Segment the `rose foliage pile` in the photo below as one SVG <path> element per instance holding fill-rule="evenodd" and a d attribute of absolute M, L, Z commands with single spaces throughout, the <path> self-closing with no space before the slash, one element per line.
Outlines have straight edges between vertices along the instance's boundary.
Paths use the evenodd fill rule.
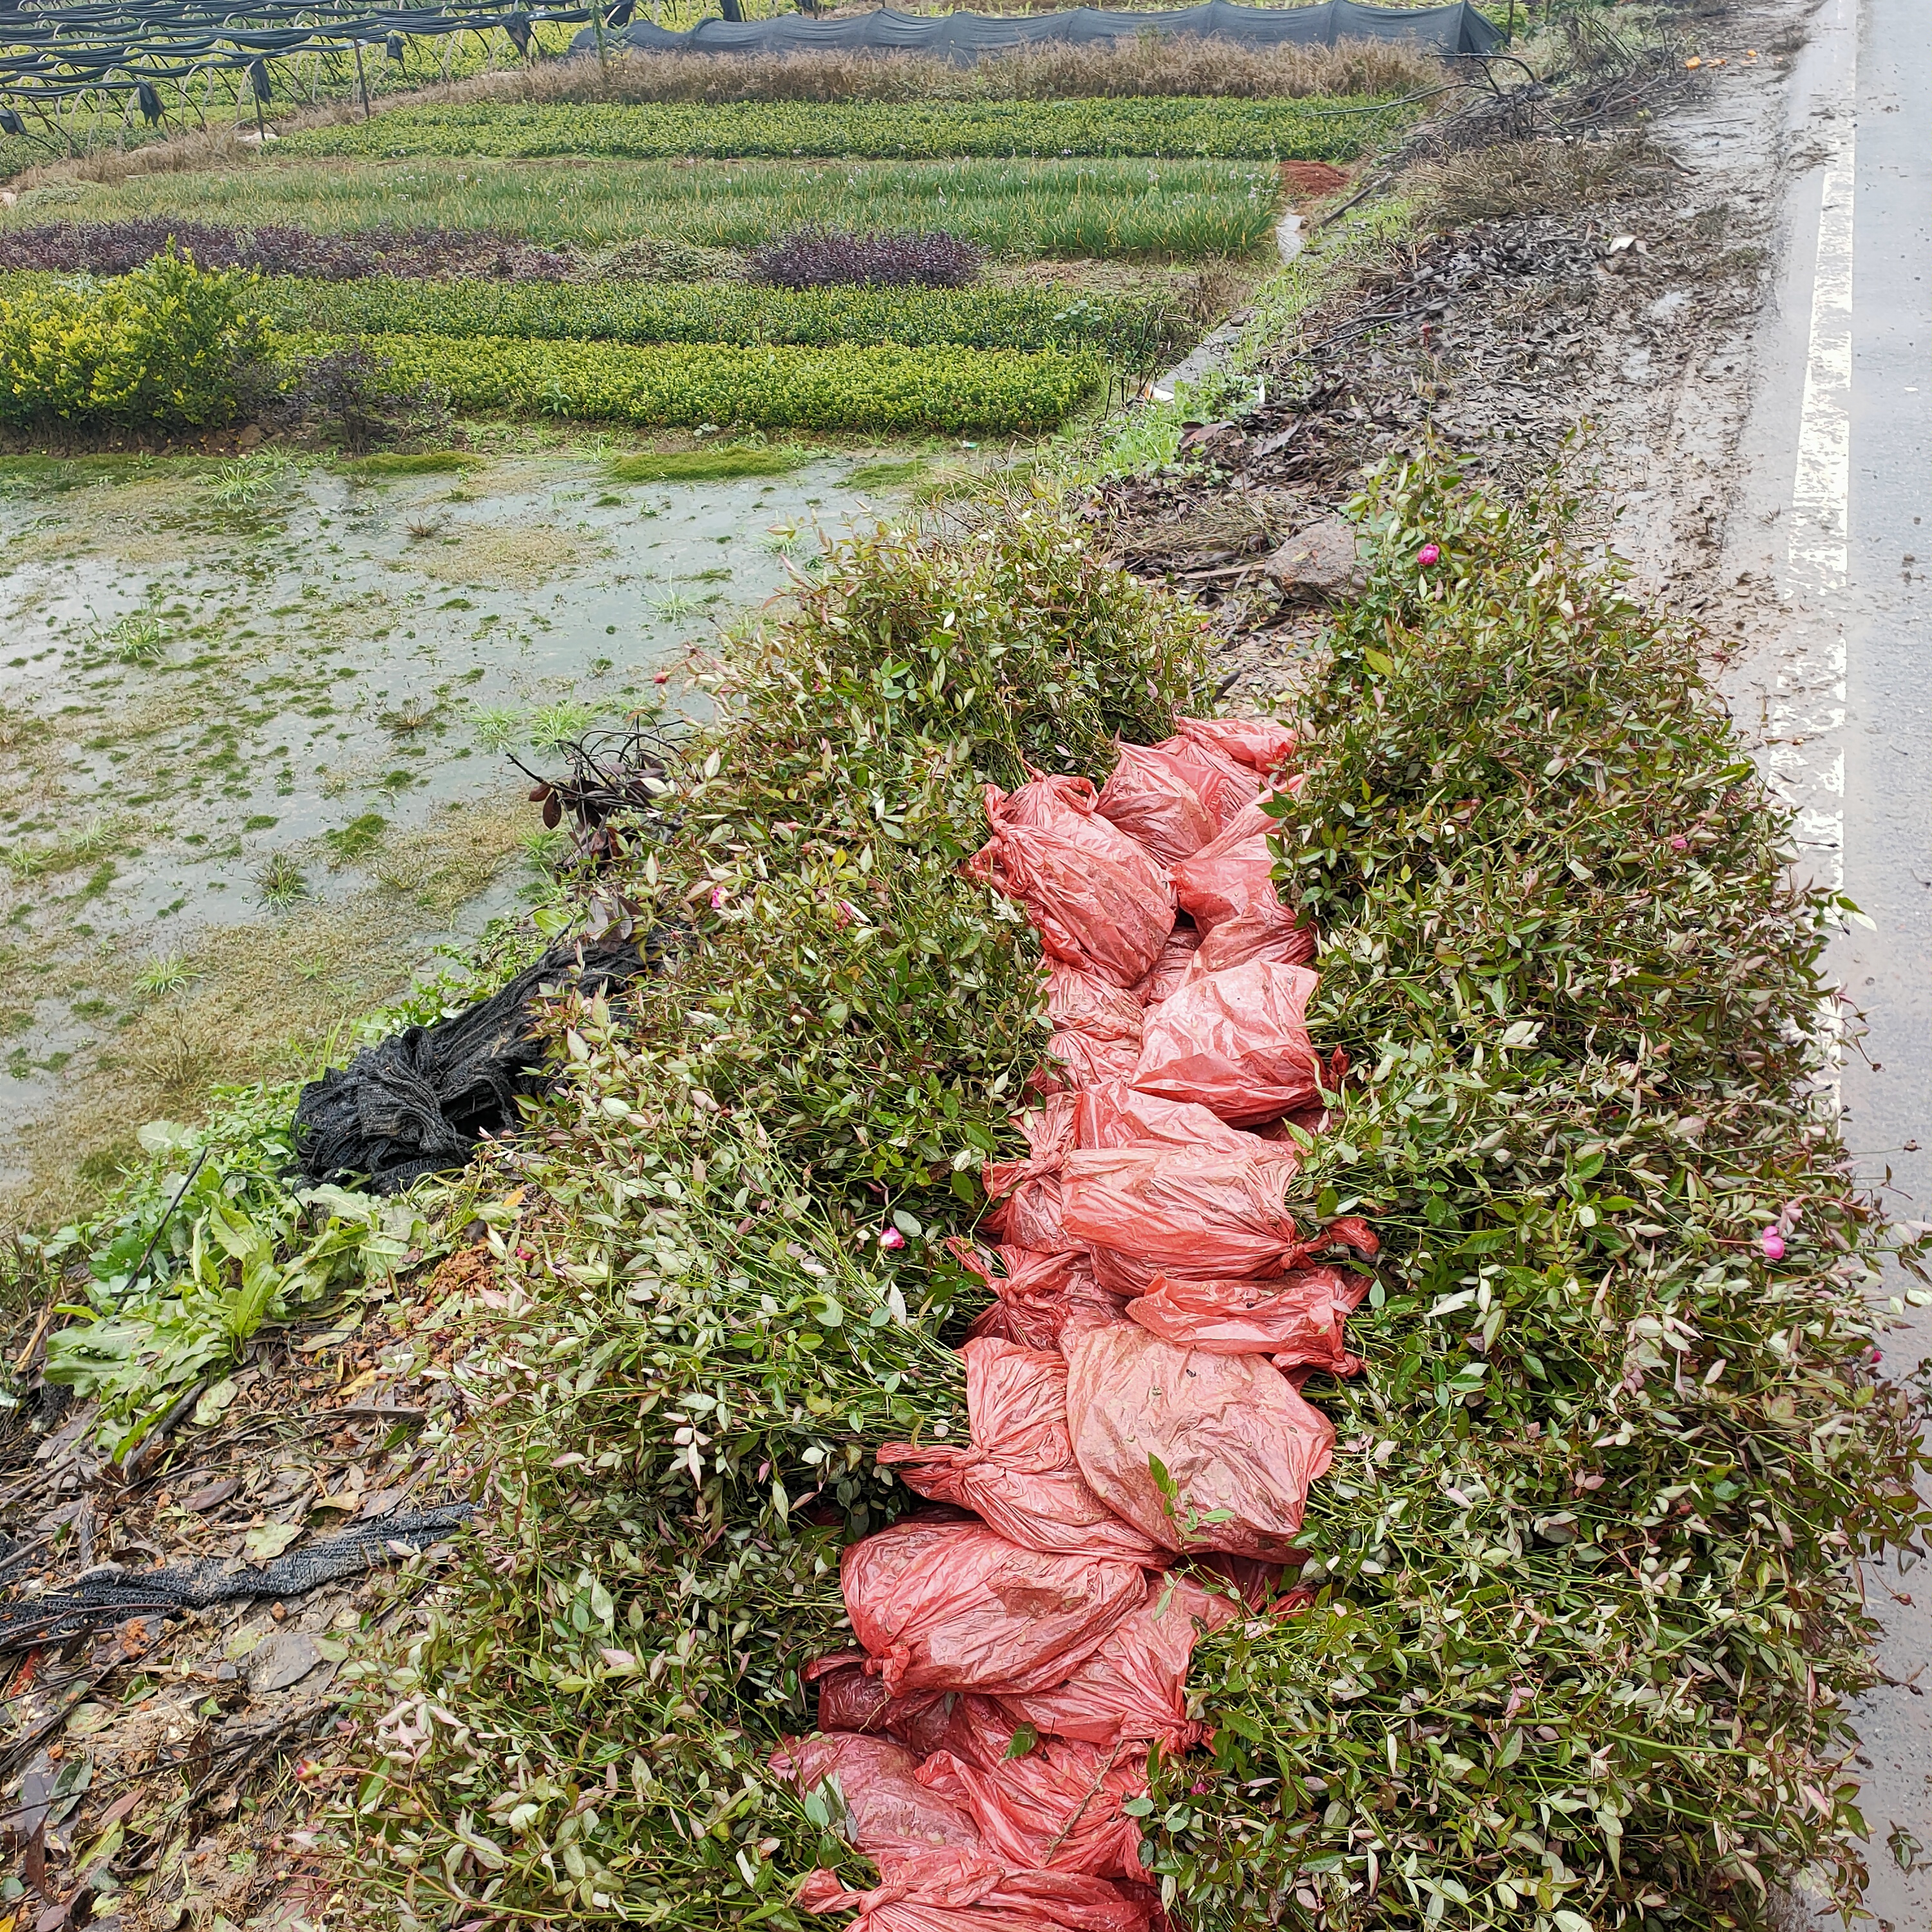
<path fill-rule="evenodd" d="M 1890 1238 L 1815 1102 L 1821 946 L 1840 905 L 1786 882 L 1782 823 L 1695 674 L 1692 640 L 1650 618 L 1568 542 L 1564 504 L 1501 508 L 1426 470 L 1385 478 L 1360 506 L 1380 560 L 1298 719 L 1307 784 L 1282 809 L 1281 878 L 1323 937 L 1310 1030 L 1358 1070 L 1288 1202 L 1310 1220 L 1370 1213 L 1385 1244 L 1377 1284 L 1349 1329 L 1366 1372 L 1318 1395 L 1342 1442 L 1307 1512 L 1306 1607 L 1204 1638 L 1190 1680 L 1212 1748 L 1150 1763 L 1142 1852 L 1184 1926 L 1762 1926 L 1776 1881 L 1809 1864 L 1850 1896 L 1858 1851 L 1845 1702 L 1870 1676 L 1855 1559 L 1922 1534 L 1916 1395 L 1878 1378 L 1865 1289 Z M 522 1144 L 468 1178 L 498 1264 L 455 1378 L 484 1525 L 456 1576 L 383 1653 L 352 1664 L 362 1729 L 345 1752 L 334 1842 L 408 1925 L 502 1917 L 802 1927 L 793 1888 L 815 1865 L 866 1883 L 836 1790 L 798 1796 L 765 1768 L 773 1743 L 812 1721 L 802 1666 L 848 1644 L 837 1558 L 907 1500 L 874 1454 L 891 1436 L 960 1436 L 966 1419 L 955 1342 L 976 1298 L 939 1239 L 974 1220 L 982 1156 L 1016 1150 L 1006 1121 L 1046 1041 L 1036 953 L 1014 912 L 958 874 L 982 827 L 976 787 L 1040 766 L 1105 776 L 1116 737 L 1151 740 L 1204 695 L 1202 634 L 1181 606 L 1100 564 L 1078 521 L 1033 505 L 966 537 L 869 538 L 841 551 L 797 613 L 735 644 L 658 847 L 624 882 L 639 914 L 694 924 L 682 963 L 627 1010 L 560 1015 L 566 1088 Z"/>

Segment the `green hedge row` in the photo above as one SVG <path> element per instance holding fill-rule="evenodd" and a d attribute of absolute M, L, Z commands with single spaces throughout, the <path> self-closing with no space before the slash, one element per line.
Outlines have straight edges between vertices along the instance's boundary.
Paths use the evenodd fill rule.
<path fill-rule="evenodd" d="M 1354 98 L 1329 101 L 1181 98 L 1000 101 L 824 104 L 790 101 L 622 106 L 490 103 L 396 109 L 369 122 L 308 129 L 284 137 L 280 154 L 398 158 L 440 155 L 532 158 L 571 155 L 620 158 L 772 157 L 901 158 L 1138 156 L 1232 159 L 1352 160 L 1394 114 L 1353 112 L 1374 104 Z"/>
<path fill-rule="evenodd" d="M 343 282 L 279 276 L 258 282 L 251 298 L 281 329 L 334 334 L 375 332 L 464 338 L 490 336 L 634 343 L 769 344 L 814 347 L 961 345 L 980 350 L 1100 350 L 1137 364 L 1178 340 L 1181 324 L 1166 302 L 1049 290 L 836 288 L 795 291 L 745 284 L 419 282 L 387 278 Z"/>
<path fill-rule="evenodd" d="M 1003 434 L 1044 430 L 1060 423 L 1104 379 L 1105 363 L 1092 352 L 983 351 L 962 348 L 741 346 L 667 344 L 644 350 L 593 342 L 374 334 L 359 338 L 360 345 L 389 363 L 398 386 L 434 386 L 458 411 L 529 413 L 657 426 L 735 425 L 874 433 L 922 430 Z M 341 338 L 295 336 L 284 339 L 287 350 L 301 355 L 346 346 Z"/>

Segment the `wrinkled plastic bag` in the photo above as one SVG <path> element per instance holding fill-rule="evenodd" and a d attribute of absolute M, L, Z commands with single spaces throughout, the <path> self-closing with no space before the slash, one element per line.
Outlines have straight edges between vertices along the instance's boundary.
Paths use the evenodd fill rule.
<path fill-rule="evenodd" d="M 1095 974 L 1055 960 L 1049 964 L 1046 1010 L 1054 1028 L 1047 1051 L 1065 1066 L 1069 1082 L 1076 1089 L 1097 1080 L 1130 1076 L 1138 1060 L 1143 1022 L 1142 1004 L 1132 991 L 1118 986 Z"/>
<path fill-rule="evenodd" d="M 844 1815 L 844 1834 L 856 1849 L 877 1860 L 951 1848 L 978 1850 L 981 1838 L 968 1811 L 955 1800 L 920 1783 L 914 1776 L 920 1760 L 905 1747 L 887 1738 L 839 1732 L 787 1741 L 770 1758 L 772 1768 L 805 1793 L 835 1783 Z"/>
<path fill-rule="evenodd" d="M 1274 910 L 1242 914 L 1220 921 L 1203 939 L 1186 972 L 1173 991 L 1192 978 L 1256 962 L 1304 966 L 1313 960 L 1317 950 L 1316 930 L 1283 905 Z"/>
<path fill-rule="evenodd" d="M 1355 1373 L 1362 1365 L 1348 1350 L 1344 1320 L 1366 1292 L 1364 1278 L 1324 1266 L 1270 1280 L 1190 1280 L 1161 1276 L 1147 1295 L 1130 1304 L 1126 1312 L 1136 1324 L 1169 1344 L 1214 1353 L 1268 1354 L 1277 1368 L 1316 1367 L 1341 1376 Z"/>
<path fill-rule="evenodd" d="M 1253 1355 L 1218 1355 L 1169 1346 L 1136 1324 L 1089 1330 L 1068 1339 L 1069 1420 L 1077 1460 L 1090 1486 L 1108 1507 L 1172 1550 L 1219 1550 L 1274 1562 L 1298 1560 L 1293 1539 L 1300 1527 L 1310 1486 L 1329 1467 L 1335 1431 L 1327 1418 L 1298 1396 L 1280 1371 Z"/>
<path fill-rule="evenodd" d="M 1180 761 L 1170 754 L 1150 748 L 1122 743 L 1115 767 L 1098 796 L 1098 812 L 1162 865 L 1171 866 L 1199 849 L 1216 836 L 1220 824 L 1202 800 Z"/>
<path fill-rule="evenodd" d="M 966 876 L 992 886 L 1023 906 L 1048 956 L 1088 970 L 1125 988 L 1134 986 L 1152 967 L 1174 922 L 1173 896 L 1164 872 L 1148 854 L 1092 809 L 1093 788 L 1083 780 L 1041 779 L 1010 796 L 989 785 L 985 794 L 992 837 L 964 865 Z"/>
<path fill-rule="evenodd" d="M 1213 747 L 1239 764 L 1266 777 L 1275 774 L 1292 758 L 1297 747 L 1294 734 L 1274 719 L 1250 715 L 1201 718 L 1184 717 L 1177 720 L 1180 736 Z"/>
<path fill-rule="evenodd" d="M 1189 919 L 1179 919 L 1164 944 L 1162 952 L 1145 976 L 1135 985 L 1132 991 L 1144 1008 L 1159 1004 L 1180 986 L 1191 966 L 1203 935 Z"/>
<path fill-rule="evenodd" d="M 1244 1147 L 1137 1145 L 1073 1152 L 1063 1157 L 1064 1222 L 1069 1238 L 1088 1245 L 1097 1282 L 1111 1292 L 1145 1294 L 1162 1273 L 1209 1279 L 1279 1275 L 1302 1263 L 1311 1252 L 1284 1202 L 1299 1157 L 1293 1148 L 1247 1136 Z"/>
<path fill-rule="evenodd" d="M 1220 969 L 1264 954 L 1297 963 L 1314 953 L 1313 929 L 1302 925 L 1294 909 L 1282 904 L 1274 877 L 1276 860 L 1268 848 L 1269 838 L 1280 833 L 1280 824 L 1256 804 L 1246 808 L 1216 839 L 1171 869 L 1176 902 L 1204 935 L 1190 974 Z M 1242 931 L 1222 937 L 1222 928 L 1238 922 Z"/>
<path fill-rule="evenodd" d="M 1198 1103 L 1232 1126 L 1259 1124 L 1318 1100 L 1326 1070 L 1314 1048 L 1304 1018 L 1307 1001 L 1319 984 L 1319 976 L 1306 968 L 1257 961 L 1215 974 L 1192 976 L 1167 1000 L 1148 1013 L 1133 1085 L 1145 1093 Z"/>
<path fill-rule="evenodd" d="M 1198 1639 L 1240 1613 L 1240 1606 L 1184 1578 L 1165 1576 L 1151 1580 L 1145 1605 L 1120 1623 L 1066 1684 L 1054 1690 L 1002 1697 L 998 1705 L 1010 1724 L 1030 1726 L 1036 1733 L 1109 1748 L 1127 1742 L 1158 1743 L 1168 1753 L 1184 1750 L 1202 1742 L 1209 1726 L 1187 1716 L 1185 1679 Z"/>
<path fill-rule="evenodd" d="M 986 1162 L 982 1168 L 982 1186 L 993 1207 L 983 1222 L 988 1231 L 1016 1246 L 1040 1253 L 1053 1254 L 1070 1246 L 1061 1225 L 1060 1174 L 1063 1155 L 1072 1144 L 1076 1095 L 1070 1091 L 1048 1095 L 1040 1106 L 1023 1112 L 1014 1121 L 1028 1141 L 1029 1152 L 1025 1160 Z"/>
<path fill-rule="evenodd" d="M 971 1441 L 967 1444 L 886 1443 L 876 1457 L 918 1496 L 968 1509 L 1010 1541 L 1030 1550 L 1106 1558 L 1129 1563 L 1158 1565 L 1165 1560 L 1162 1549 L 1114 1516 L 1088 1488 L 1075 1461 L 1066 1419 L 1066 1363 L 1061 1354 L 981 1337 L 964 1346 Z"/>
<path fill-rule="evenodd" d="M 894 1699 L 878 1677 L 867 1673 L 861 1664 L 826 1660 L 806 1672 L 824 1672 L 818 1678 L 819 1728 L 822 1731 L 850 1731 L 891 1738 L 922 1761 L 937 1751 L 946 1750 L 976 1764 L 988 1768 L 1004 1760 L 1016 1726 L 996 1699 L 973 1693 L 922 1691 Z"/>
<path fill-rule="evenodd" d="M 1151 1894 L 1074 1871 L 1016 1869 L 1006 1861 L 982 1853 L 956 1851 L 894 1862 L 878 1887 L 866 1892 L 848 1891 L 829 1870 L 812 1871 L 799 1888 L 798 1903 L 814 1912 L 859 1912 L 846 1932 L 1148 1932 L 1156 1910 Z"/>
<path fill-rule="evenodd" d="M 1255 772 L 1206 741 L 1178 734 L 1149 748 L 1168 758 L 1190 784 L 1220 829 L 1225 829 L 1262 795 L 1264 782 Z"/>
<path fill-rule="evenodd" d="M 962 1265 L 980 1278 L 998 1298 L 976 1317 L 969 1328 L 969 1339 L 998 1339 L 1034 1350 L 1057 1350 L 1066 1329 L 1125 1321 L 1126 1296 L 1101 1290 L 1095 1282 L 1090 1262 L 1084 1253 L 1069 1250 L 1049 1256 L 1008 1244 L 998 1247 L 999 1272 L 969 1243 L 954 1237 L 946 1244 Z"/>
<path fill-rule="evenodd" d="M 846 1548 L 842 1562 L 842 1590 L 855 1634 L 892 1695 L 925 1689 L 1004 1691 L 1050 1688 L 1065 1682 L 1120 1620 L 1139 1604 L 1144 1591 L 1142 1570 L 1130 1562 L 1025 1550 L 980 1522 L 914 1519 L 898 1523 Z"/>
<path fill-rule="evenodd" d="M 926 1759 L 915 1775 L 929 1788 L 961 1804 L 970 1813 L 987 1852 L 1024 1868 L 1067 1870 L 1100 1877 L 1143 1880 L 1148 1876 L 1138 1856 L 1142 1826 L 1120 1809 L 1124 1802 L 1146 1794 L 1144 1753 L 1056 1738 L 1042 1741 L 1035 1749 L 986 1771 L 944 1751 Z"/>
<path fill-rule="evenodd" d="M 1140 1091 L 1123 1079 L 1096 1083 L 1079 1094 L 1075 1110 L 1073 1144 L 1083 1150 L 1161 1144 L 1182 1149 L 1217 1148 L 1240 1156 L 1255 1152 L 1255 1136 L 1226 1124 L 1204 1106 Z"/>

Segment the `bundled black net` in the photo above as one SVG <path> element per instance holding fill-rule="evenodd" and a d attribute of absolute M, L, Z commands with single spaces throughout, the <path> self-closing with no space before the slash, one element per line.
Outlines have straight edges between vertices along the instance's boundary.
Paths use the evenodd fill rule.
<path fill-rule="evenodd" d="M 587 995 L 619 992 L 647 968 L 637 945 L 627 939 L 608 938 L 555 949 L 496 993 L 452 1018 L 428 1027 L 412 1027 L 358 1054 L 346 1070 L 332 1070 L 302 1090 L 293 1124 L 297 1160 L 308 1179 L 395 1192 L 424 1174 L 463 1166 L 483 1136 L 512 1134 L 520 1124 L 518 1099 L 542 1090 L 548 1079 L 535 1004 L 546 989 L 579 988 Z"/>
<path fill-rule="evenodd" d="M 0 1603 L 0 1654 L 142 1616 L 166 1616 L 248 1599 L 288 1599 L 418 1553 L 461 1528 L 473 1513 L 474 1504 L 460 1503 L 375 1518 L 264 1565 L 236 1568 L 217 1558 L 133 1574 L 104 1564 L 70 1588 Z"/>

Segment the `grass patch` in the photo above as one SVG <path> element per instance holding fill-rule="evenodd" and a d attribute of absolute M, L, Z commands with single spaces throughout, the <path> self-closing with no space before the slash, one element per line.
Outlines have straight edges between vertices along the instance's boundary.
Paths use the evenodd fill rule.
<path fill-rule="evenodd" d="M 668 162 L 514 161 L 430 158 L 413 162 L 269 161 L 218 172 L 143 176 L 84 191 L 58 211 L 90 220 L 173 214 L 248 227 L 285 224 L 332 234 L 390 226 L 489 230 L 554 244 L 597 249 L 656 237 L 714 248 L 752 249 L 800 227 L 945 230 L 998 256 L 1196 260 L 1251 253 L 1269 241 L 1280 190 L 1274 170 L 1246 163 L 1113 160 L 741 163 L 700 168 Z M 0 218 L 0 227 L 45 220 L 51 210 L 28 197 Z"/>
<path fill-rule="evenodd" d="M 894 488 L 911 483 L 923 474 L 928 465 L 921 459 L 880 460 L 856 466 L 842 480 L 844 487 L 861 490 L 874 490 Z"/>
<path fill-rule="evenodd" d="M 404 388 L 431 384 L 458 412 L 518 414 L 669 427 L 736 424 L 763 428 L 886 432 L 927 430 L 1000 434 L 1042 430 L 1058 424 L 1100 386 L 1104 365 L 1091 354 L 879 347 L 819 350 L 670 344 L 643 353 L 598 344 L 369 334 L 360 344 L 391 365 L 391 379 Z M 334 346 L 328 338 L 286 338 L 290 347 L 308 352 Z"/>
<path fill-rule="evenodd" d="M 482 466 L 484 460 L 468 451 L 449 449 L 417 452 L 380 452 L 343 463 L 343 470 L 351 476 L 368 479 L 463 472 Z"/>
<path fill-rule="evenodd" d="M 534 159 L 574 156 L 635 160 L 762 157 L 837 159 L 1164 157 L 1167 158 L 1351 160 L 1409 111 L 1374 114 L 1366 100 L 1300 101 L 1136 98 L 1058 100 L 883 104 L 759 103 L 604 106 L 488 104 L 398 107 L 370 122 L 298 130 L 284 140 L 280 155 L 399 160 L 435 156 Z"/>
<path fill-rule="evenodd" d="M 605 472 L 612 482 L 629 484 L 669 482 L 719 481 L 742 478 L 776 476 L 787 474 L 812 458 L 810 450 L 788 446 L 725 446 L 682 452 L 644 452 L 610 459 Z"/>

